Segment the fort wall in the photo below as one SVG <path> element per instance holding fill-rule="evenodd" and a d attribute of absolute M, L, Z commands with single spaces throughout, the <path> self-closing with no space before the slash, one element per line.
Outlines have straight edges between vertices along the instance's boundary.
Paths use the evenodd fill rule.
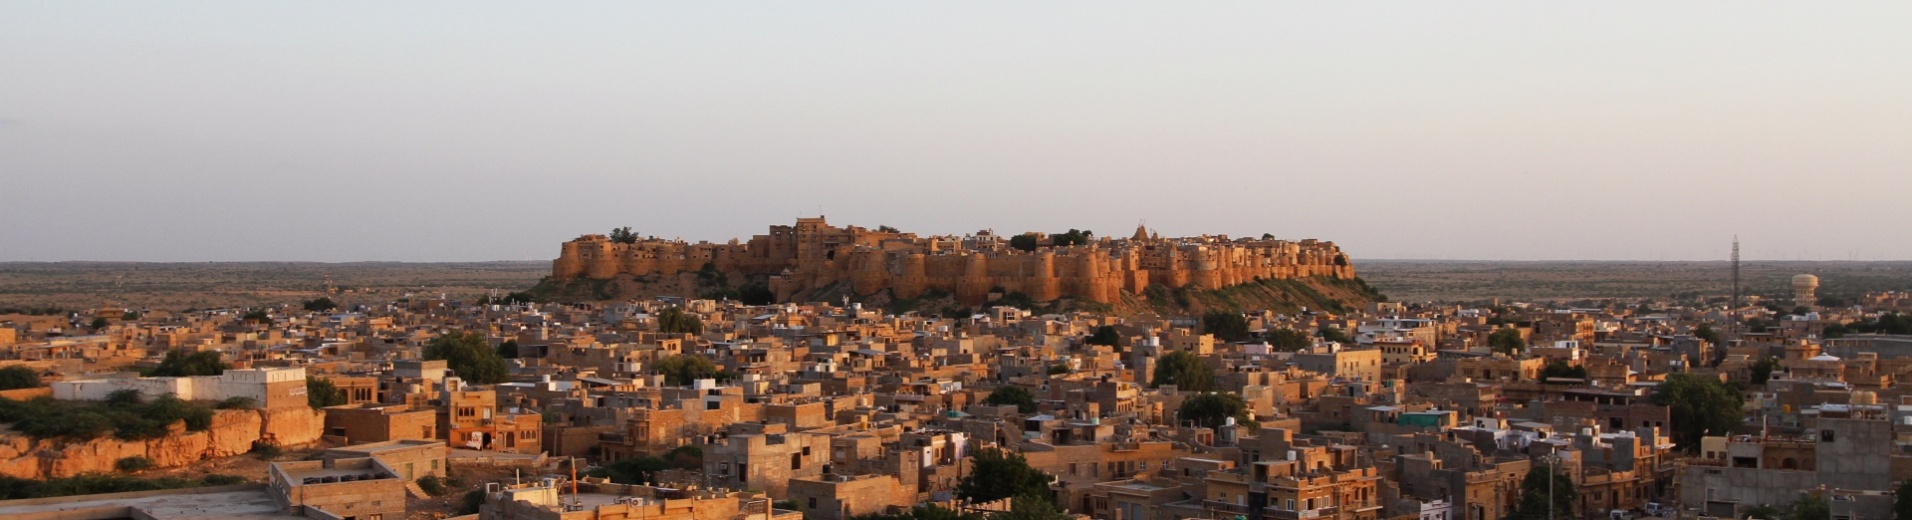
<path fill-rule="evenodd" d="M 781 301 L 806 291 L 841 283 L 860 296 L 888 290 L 898 298 L 915 298 L 931 292 L 951 293 L 964 304 L 981 304 L 992 291 L 1021 292 L 1037 302 L 1071 298 L 1102 302 L 1116 302 L 1122 293 L 1138 294 L 1152 287 L 1218 289 L 1262 279 L 1353 278 L 1356 274 L 1346 255 L 1331 242 L 1313 240 L 1229 239 L 1224 236 L 1158 238 L 1141 229 L 1131 238 L 1100 237 L 1087 244 L 1056 247 L 1045 244 L 1030 252 L 1012 248 L 1004 237 L 989 234 L 924 237 L 906 233 L 829 226 L 822 218 L 800 218 L 795 226 L 772 226 L 767 234 L 742 242 L 692 244 L 674 240 L 646 239 L 619 244 L 602 235 L 585 235 L 565 243 L 551 270 L 555 279 L 671 276 L 710 268 L 734 277 L 768 276 L 772 290 Z"/>

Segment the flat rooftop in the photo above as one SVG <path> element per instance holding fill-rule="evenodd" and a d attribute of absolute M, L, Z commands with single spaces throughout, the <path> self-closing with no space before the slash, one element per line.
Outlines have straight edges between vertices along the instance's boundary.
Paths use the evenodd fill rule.
<path fill-rule="evenodd" d="M 0 501 L 0 518 L 24 519 L 47 518 L 135 518 L 134 509 L 155 520 L 178 520 L 228 518 L 251 519 L 298 519 L 303 517 L 286 513 L 261 484 L 254 489 L 232 490 L 232 486 L 213 488 L 221 491 L 197 491 L 192 489 L 89 495 L 43 499 Z"/>

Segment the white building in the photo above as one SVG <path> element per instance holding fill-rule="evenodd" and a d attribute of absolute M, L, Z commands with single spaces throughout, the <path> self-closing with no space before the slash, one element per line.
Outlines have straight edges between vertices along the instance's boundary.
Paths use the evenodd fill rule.
<path fill-rule="evenodd" d="M 200 401 L 219 401 L 235 397 L 251 398 L 262 407 L 271 408 L 305 404 L 305 371 L 302 367 L 281 368 L 230 369 L 217 376 L 165 377 L 114 377 L 98 379 L 51 382 L 52 397 L 60 400 L 101 401 L 114 392 L 128 389 L 137 390 L 144 399 L 152 399 L 171 393 L 180 399 Z"/>

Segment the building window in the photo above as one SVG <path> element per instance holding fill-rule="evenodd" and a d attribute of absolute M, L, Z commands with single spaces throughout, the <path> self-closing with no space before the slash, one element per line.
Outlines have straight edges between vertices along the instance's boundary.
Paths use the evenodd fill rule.
<path fill-rule="evenodd" d="M 1820 430 L 1820 442 L 1835 442 L 1835 432 L 1832 430 Z"/>
<path fill-rule="evenodd" d="M 801 454 L 791 454 L 791 470 L 800 470 L 802 466 L 802 458 Z"/>
<path fill-rule="evenodd" d="M 807 502 L 808 506 L 808 509 L 817 509 L 817 501 L 815 497 L 810 497 Z"/>

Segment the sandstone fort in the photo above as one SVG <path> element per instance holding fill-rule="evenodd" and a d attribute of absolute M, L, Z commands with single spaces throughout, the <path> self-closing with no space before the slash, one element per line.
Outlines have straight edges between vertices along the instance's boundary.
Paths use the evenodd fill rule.
<path fill-rule="evenodd" d="M 734 239 L 722 244 L 652 239 L 618 242 L 604 235 L 585 235 L 565 243 L 553 266 L 554 279 L 610 279 L 622 275 L 643 277 L 709 270 L 749 277 L 765 276 L 779 301 L 834 284 L 845 284 L 858 295 L 870 295 L 887 289 L 897 298 L 915 298 L 931 292 L 948 292 L 965 304 L 982 303 L 991 291 L 1020 292 L 1039 302 L 1073 298 L 1107 303 L 1118 300 L 1122 293 L 1138 294 L 1152 286 L 1216 289 L 1263 279 L 1331 278 L 1352 280 L 1356 274 L 1346 255 L 1332 242 L 1314 240 L 1234 239 L 1224 236 L 1162 238 L 1141 227 L 1129 238 L 1093 237 L 1082 244 L 1056 245 L 1050 236 L 1038 235 L 1033 251 L 1012 247 L 1010 238 L 986 232 L 962 236 L 922 236 L 885 229 L 873 230 L 854 226 L 836 227 L 819 218 L 799 218 L 794 226 L 773 226 L 743 244 Z"/>

